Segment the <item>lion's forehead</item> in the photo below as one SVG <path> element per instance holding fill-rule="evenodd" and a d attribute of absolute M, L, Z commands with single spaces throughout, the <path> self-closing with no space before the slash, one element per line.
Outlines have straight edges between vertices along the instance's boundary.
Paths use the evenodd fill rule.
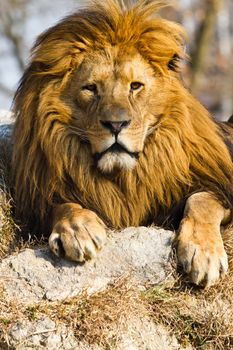
<path fill-rule="evenodd" d="M 92 81 L 99 82 L 97 81 L 108 82 L 112 82 L 121 81 L 127 83 L 130 81 L 141 80 L 146 82 L 148 80 L 153 76 L 154 72 L 152 68 L 146 60 L 136 51 L 129 53 L 122 53 L 122 50 L 118 49 L 117 54 L 115 48 L 112 48 L 112 53 L 109 49 L 107 54 L 105 51 L 99 52 L 94 52 L 90 55 L 88 54 L 86 58 L 84 58 L 82 65 L 79 72 L 79 78 L 88 81 Z"/>

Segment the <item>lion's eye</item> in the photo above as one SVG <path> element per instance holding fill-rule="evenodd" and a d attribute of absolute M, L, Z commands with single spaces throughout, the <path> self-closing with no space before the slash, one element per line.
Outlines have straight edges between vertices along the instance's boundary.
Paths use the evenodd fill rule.
<path fill-rule="evenodd" d="M 88 84 L 90 85 L 86 85 L 81 88 L 84 90 L 88 90 L 88 91 L 96 93 L 97 91 L 97 85 L 95 84 Z"/>
<path fill-rule="evenodd" d="M 130 87 L 132 91 L 140 89 L 143 85 L 144 87 L 144 84 L 140 82 L 132 82 L 130 85 Z"/>

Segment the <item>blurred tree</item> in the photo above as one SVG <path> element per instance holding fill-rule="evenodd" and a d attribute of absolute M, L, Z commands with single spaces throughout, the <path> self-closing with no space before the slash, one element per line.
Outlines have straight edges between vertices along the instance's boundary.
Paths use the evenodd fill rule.
<path fill-rule="evenodd" d="M 0 1 L 0 34 L 6 41 L 10 51 L 11 51 L 11 57 L 13 57 L 18 67 L 18 70 L 22 73 L 25 67 L 25 58 L 23 52 L 24 48 L 23 31 L 23 25 L 25 22 L 28 0 L 9 0 L 7 1 Z M 1 81 L 0 84 L 0 90 L 6 95 L 12 96 L 13 92 L 10 88 Z M 0 51 L 1 54 L 1 48 Z"/>
<path fill-rule="evenodd" d="M 214 38 L 214 34 L 216 25 L 218 11 L 219 11 L 224 0 L 204 0 L 203 3 L 205 14 L 201 23 L 199 27 L 196 31 L 196 43 L 194 51 L 191 52 L 192 66 L 191 89 L 194 93 L 198 90 L 199 86 L 200 79 L 206 66 L 206 63 L 208 59 L 210 46 L 211 46 Z"/>
<path fill-rule="evenodd" d="M 23 54 L 23 47 L 24 45 L 22 28 L 26 18 L 27 12 L 27 8 L 28 0 L 10 0 L 6 1 L 0 1 L 0 32 L 8 41 L 11 47 L 13 56 L 17 62 L 19 68 L 22 72 L 25 67 L 25 60 Z"/>

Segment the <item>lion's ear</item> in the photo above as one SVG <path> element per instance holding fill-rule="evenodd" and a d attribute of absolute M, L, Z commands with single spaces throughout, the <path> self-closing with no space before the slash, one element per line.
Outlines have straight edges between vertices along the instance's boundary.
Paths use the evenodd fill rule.
<path fill-rule="evenodd" d="M 179 70 L 179 62 L 181 61 L 181 57 L 176 53 L 175 53 L 172 58 L 168 63 L 168 68 L 173 71 L 176 72 L 180 71 Z"/>

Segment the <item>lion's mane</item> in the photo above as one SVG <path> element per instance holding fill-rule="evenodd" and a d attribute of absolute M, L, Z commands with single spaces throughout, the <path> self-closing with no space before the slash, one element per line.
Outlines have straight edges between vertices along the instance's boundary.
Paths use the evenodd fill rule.
<path fill-rule="evenodd" d="M 141 1 L 129 8 L 120 1 L 108 0 L 103 2 L 97 1 L 66 18 L 39 37 L 32 51 L 32 59 L 23 76 L 15 97 L 16 122 L 14 132 L 13 168 L 15 188 L 15 197 L 17 212 L 21 219 L 34 221 L 38 218 L 40 225 L 46 223 L 54 204 L 68 202 L 77 202 L 99 214 L 106 223 L 116 228 L 147 223 L 154 219 L 156 223 L 161 223 L 169 217 L 172 209 L 191 193 L 205 189 L 215 193 L 224 204 L 229 206 L 232 202 L 232 162 L 219 128 L 206 111 L 182 86 L 177 73 L 177 59 L 182 57 L 183 29 L 178 25 L 160 18 L 157 13 L 162 5 L 160 1 Z M 71 110 L 62 99 L 63 91 L 89 50 L 101 50 L 108 46 L 135 46 L 140 53 L 161 75 L 173 77 L 173 95 L 157 129 L 149 136 L 137 165 L 132 171 L 122 171 L 114 179 L 101 174 L 92 164 L 89 146 L 72 133 L 67 126 L 72 118 Z M 163 214 L 162 220 L 159 213 Z"/>

